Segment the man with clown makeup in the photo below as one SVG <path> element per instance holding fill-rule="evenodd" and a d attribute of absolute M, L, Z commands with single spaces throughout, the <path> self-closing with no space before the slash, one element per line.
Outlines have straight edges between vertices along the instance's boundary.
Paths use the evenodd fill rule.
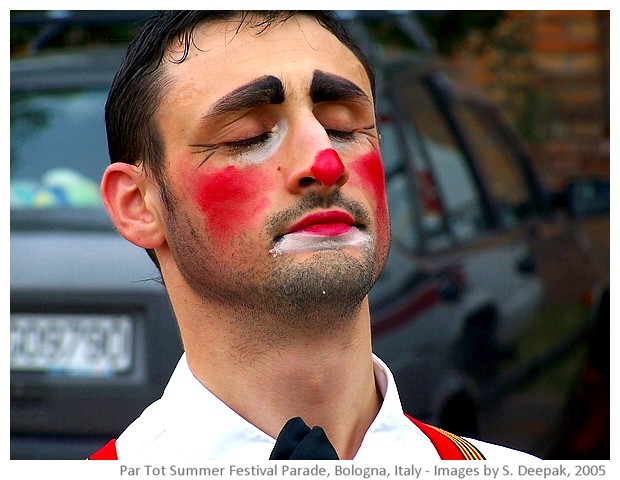
<path fill-rule="evenodd" d="M 331 13 L 315 12 L 172 11 L 159 13 L 149 20 L 129 48 L 111 89 L 106 107 L 106 122 L 111 163 L 101 181 L 102 198 L 117 229 L 127 240 L 147 250 L 158 266 L 179 326 L 184 352 L 161 398 L 145 410 L 135 423 L 90 458 L 135 461 L 314 459 L 407 461 L 447 458 L 529 461 L 528 454 L 476 440 L 467 440 L 422 423 L 403 412 L 395 383 L 387 366 L 372 353 L 368 293 L 384 267 L 390 246 L 389 216 L 375 114 L 374 72 L 366 59 Z"/>

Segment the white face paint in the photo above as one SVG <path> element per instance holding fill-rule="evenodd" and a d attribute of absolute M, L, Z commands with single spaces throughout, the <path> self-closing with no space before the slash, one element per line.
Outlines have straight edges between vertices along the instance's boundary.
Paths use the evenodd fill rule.
<path fill-rule="evenodd" d="M 358 148 L 365 145 L 362 138 L 359 138 L 359 135 L 355 135 L 355 136 L 347 140 L 331 137 L 332 148 L 337 151 L 339 155 L 343 156 L 349 150 L 353 148 Z"/>
<path fill-rule="evenodd" d="M 289 253 L 295 253 L 311 251 L 332 250 L 342 249 L 347 247 L 358 248 L 365 250 L 370 250 L 372 246 L 372 240 L 369 234 L 353 227 L 348 232 L 334 236 L 323 236 L 304 233 L 292 233 L 284 235 L 269 252 L 273 256 Z"/>
<path fill-rule="evenodd" d="M 258 143 L 256 147 L 243 152 L 236 155 L 229 160 L 229 164 L 235 166 L 249 166 L 262 164 L 274 155 L 283 142 L 287 132 L 287 124 L 285 120 L 281 118 L 273 127 L 269 133 L 269 138 L 262 142 Z"/>

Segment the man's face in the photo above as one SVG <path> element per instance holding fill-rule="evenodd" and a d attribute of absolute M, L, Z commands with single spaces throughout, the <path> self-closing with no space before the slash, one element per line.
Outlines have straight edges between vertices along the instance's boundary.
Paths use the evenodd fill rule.
<path fill-rule="evenodd" d="M 174 205 L 163 214 L 167 221 L 167 243 L 185 280 L 202 298 L 246 305 L 254 310 L 256 301 L 277 298 L 299 306 L 318 309 L 321 302 L 332 303 L 331 309 L 343 304 L 359 304 L 384 266 L 389 246 L 389 220 L 370 83 L 365 71 L 353 53 L 313 19 L 299 15 L 258 35 L 255 29 L 244 27 L 237 32 L 237 22 L 211 24 L 197 30 L 189 57 L 182 62 L 166 64 L 167 86 L 156 118 L 165 146 L 165 177 Z M 181 52 L 173 49 L 170 58 L 180 58 Z"/>

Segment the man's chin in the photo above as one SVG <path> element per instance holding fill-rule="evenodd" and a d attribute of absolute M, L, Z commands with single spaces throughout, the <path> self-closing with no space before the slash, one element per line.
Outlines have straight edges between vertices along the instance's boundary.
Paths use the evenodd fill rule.
<path fill-rule="evenodd" d="M 273 270 L 268 289 L 273 297 L 274 302 L 281 304 L 288 311 L 296 310 L 298 316 L 305 313 L 326 314 L 333 316 L 347 315 L 355 312 L 370 289 L 376 277 L 375 264 L 370 253 L 364 254 L 359 249 L 343 248 L 342 249 L 323 251 L 306 251 L 294 254 L 283 254 L 283 262 Z"/>

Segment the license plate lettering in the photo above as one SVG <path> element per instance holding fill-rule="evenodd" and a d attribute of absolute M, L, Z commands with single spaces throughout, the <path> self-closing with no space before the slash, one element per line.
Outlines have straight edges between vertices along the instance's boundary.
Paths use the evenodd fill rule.
<path fill-rule="evenodd" d="M 129 316 L 77 315 L 30 315 L 11 315 L 11 371 L 34 371 L 60 374 L 100 376 L 123 373 L 132 367 L 133 341 L 133 324 Z"/>

